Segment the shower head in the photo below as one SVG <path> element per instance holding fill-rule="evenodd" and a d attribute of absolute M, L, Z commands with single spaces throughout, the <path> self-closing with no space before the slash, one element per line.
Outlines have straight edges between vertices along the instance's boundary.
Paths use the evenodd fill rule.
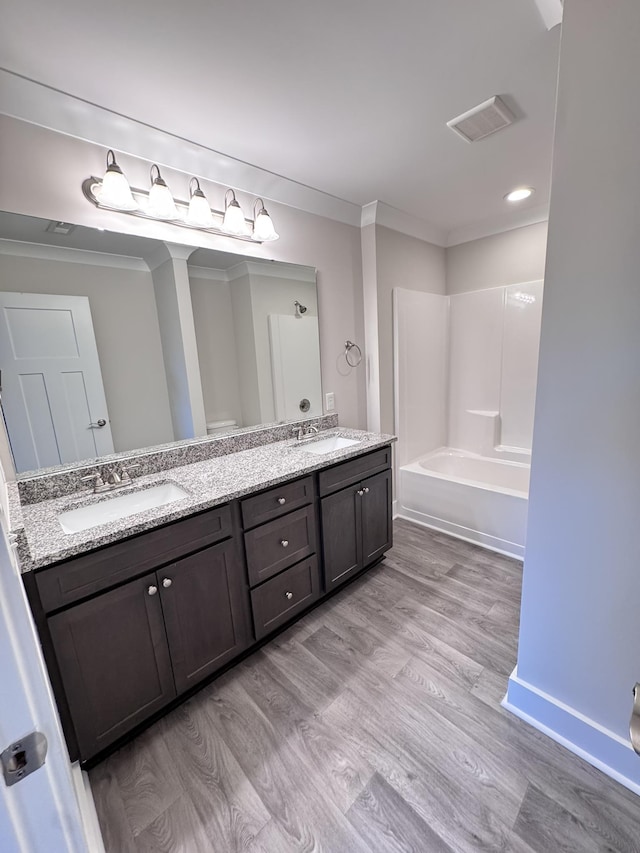
<path fill-rule="evenodd" d="M 296 307 L 296 316 L 301 316 L 305 313 L 307 312 L 307 307 L 303 305 L 297 300 L 293 303 Z"/>

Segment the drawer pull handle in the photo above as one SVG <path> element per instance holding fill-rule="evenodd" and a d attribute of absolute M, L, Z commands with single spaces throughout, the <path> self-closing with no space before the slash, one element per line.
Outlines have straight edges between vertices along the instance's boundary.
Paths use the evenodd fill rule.
<path fill-rule="evenodd" d="M 286 498 L 282 497 L 278 497 L 277 501 L 279 505 L 284 505 L 286 502 Z"/>
<path fill-rule="evenodd" d="M 289 541 L 285 539 L 283 539 L 280 544 L 283 548 L 287 548 L 289 544 Z"/>
<path fill-rule="evenodd" d="M 162 584 L 164 588 L 168 588 L 171 587 L 172 583 L 172 579 L 167 577 L 163 579 Z"/>
<path fill-rule="evenodd" d="M 362 496 L 364 494 L 364 490 L 360 489 L 356 491 L 359 496 Z"/>
<path fill-rule="evenodd" d="M 369 493 L 370 490 L 369 487 L 364 487 L 363 491 L 364 491 L 365 494 Z"/>
<path fill-rule="evenodd" d="M 154 585 L 150 585 L 147 590 L 148 595 L 151 596 L 155 595 L 158 591 L 158 587 Z"/>
<path fill-rule="evenodd" d="M 293 593 L 289 591 L 285 592 L 285 597 L 289 600 L 291 600 L 293 597 Z"/>

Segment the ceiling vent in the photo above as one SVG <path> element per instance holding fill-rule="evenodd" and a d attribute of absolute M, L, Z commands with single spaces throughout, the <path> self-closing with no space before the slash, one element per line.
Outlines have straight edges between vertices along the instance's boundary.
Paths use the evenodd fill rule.
<path fill-rule="evenodd" d="M 45 230 L 47 232 L 63 235 L 68 235 L 76 228 L 76 224 L 67 223 L 63 221 L 50 221 L 48 225 Z"/>
<path fill-rule="evenodd" d="M 514 123 L 515 117 L 499 96 L 495 96 L 448 122 L 447 126 L 468 142 L 476 142 Z"/>

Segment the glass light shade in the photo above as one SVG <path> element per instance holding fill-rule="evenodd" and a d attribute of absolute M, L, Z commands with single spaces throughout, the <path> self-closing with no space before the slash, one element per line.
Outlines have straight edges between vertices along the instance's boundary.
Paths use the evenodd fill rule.
<path fill-rule="evenodd" d="M 254 222 L 253 239 L 257 241 L 265 242 L 277 240 L 279 236 L 275 229 L 271 218 L 265 208 L 262 208 L 255 218 Z"/>
<path fill-rule="evenodd" d="M 161 176 L 158 167 L 154 166 L 152 169 L 152 185 L 149 193 L 146 213 L 154 218 L 171 220 L 178 219 L 179 215 L 172 195 L 168 187 Z M 153 178 L 153 169 L 155 168 L 158 174 Z"/>
<path fill-rule="evenodd" d="M 235 235 L 244 236 L 249 235 L 249 229 L 239 204 L 235 198 L 233 191 L 227 191 L 227 194 L 232 193 L 232 199 L 226 203 L 225 211 L 222 226 L 223 230 Z"/>
<path fill-rule="evenodd" d="M 96 197 L 101 204 L 122 210 L 132 210 L 137 209 L 138 205 L 134 199 L 128 182 L 122 171 L 116 162 L 113 151 L 109 150 L 107 157 L 107 168 L 101 185 L 95 193 Z"/>
<path fill-rule="evenodd" d="M 185 220 L 187 224 L 195 227 L 206 228 L 210 228 L 215 226 L 214 218 L 205 196 L 199 187 L 192 193 L 187 214 Z"/>

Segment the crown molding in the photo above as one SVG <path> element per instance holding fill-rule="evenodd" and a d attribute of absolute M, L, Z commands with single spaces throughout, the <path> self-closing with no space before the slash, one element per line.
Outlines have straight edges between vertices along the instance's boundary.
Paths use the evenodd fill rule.
<path fill-rule="evenodd" d="M 534 224 L 547 221 L 549 217 L 549 205 L 540 205 L 535 207 L 531 207 L 518 213 L 510 212 L 502 216 L 453 229 L 448 233 L 446 242 L 442 245 L 450 247 L 475 240 Z"/>
<path fill-rule="evenodd" d="M 103 253 L 82 249 L 20 241 L 0 238 L 0 255 L 7 255 L 53 261 L 138 271 L 149 272 L 150 268 L 143 258 Z"/>
<path fill-rule="evenodd" d="M 190 277 L 222 282 L 229 282 L 245 276 L 257 276 L 291 280 L 316 284 L 316 268 L 306 266 L 267 261 L 267 262 L 248 260 L 246 259 L 227 269 L 219 269 L 189 265 L 188 269 Z"/>
<path fill-rule="evenodd" d="M 360 226 L 365 227 L 371 224 L 376 224 L 418 239 L 440 246 L 444 246 L 446 239 L 446 231 L 414 216 L 380 201 L 376 200 L 363 206 L 361 210 Z"/>
<path fill-rule="evenodd" d="M 0 113 L 54 131 L 148 161 L 191 175 L 196 175 L 243 192 L 350 225 L 359 226 L 361 213 L 360 206 L 229 156 L 210 148 L 78 98 L 0 67 Z"/>
<path fill-rule="evenodd" d="M 202 279 L 219 282 L 228 282 L 229 278 L 226 270 L 203 267 L 192 265 L 188 265 L 188 272 L 189 278 L 193 278 Z"/>
<path fill-rule="evenodd" d="M 561 23 L 563 18 L 563 4 L 562 0 L 535 0 L 535 3 L 546 27 L 549 30 Z"/>

